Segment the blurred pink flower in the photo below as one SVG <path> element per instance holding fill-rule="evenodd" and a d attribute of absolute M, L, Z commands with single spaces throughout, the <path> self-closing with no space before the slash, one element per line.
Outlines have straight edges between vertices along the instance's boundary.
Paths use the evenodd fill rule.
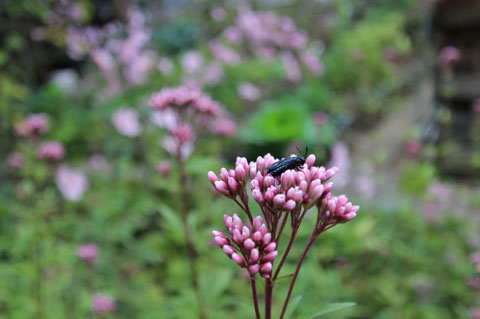
<path fill-rule="evenodd" d="M 108 71 L 114 69 L 116 64 L 114 58 L 111 53 L 104 49 L 95 49 L 90 53 L 93 61 L 98 67 L 104 71 Z"/>
<path fill-rule="evenodd" d="M 438 58 L 439 62 L 442 67 L 447 67 L 451 66 L 461 60 L 461 51 L 457 48 L 453 46 L 445 46 L 440 52 L 438 56 Z"/>
<path fill-rule="evenodd" d="M 172 136 L 166 136 L 163 140 L 162 145 L 165 150 L 169 153 L 173 155 L 178 155 L 178 153 L 183 160 L 189 158 L 192 153 L 194 148 L 194 144 L 191 141 L 180 144 L 176 138 Z"/>
<path fill-rule="evenodd" d="M 174 68 L 174 66 L 172 62 L 169 58 L 165 57 L 161 57 L 158 62 L 157 67 L 158 71 L 162 74 L 165 75 L 169 75 L 173 72 Z"/>
<path fill-rule="evenodd" d="M 99 250 L 97 246 L 93 243 L 88 243 L 77 247 L 76 253 L 79 258 L 83 260 L 87 263 L 91 265 L 95 264 L 99 253 Z"/>
<path fill-rule="evenodd" d="M 12 168 L 19 168 L 21 167 L 25 164 L 25 160 L 23 154 L 16 152 L 8 155 L 6 162 L 7 166 L 8 166 Z"/>
<path fill-rule="evenodd" d="M 31 114 L 26 117 L 23 121 L 15 125 L 15 130 L 17 135 L 25 137 L 30 137 L 42 135 L 48 132 L 49 126 L 47 115 L 44 113 L 37 114 Z"/>
<path fill-rule="evenodd" d="M 213 129 L 211 130 L 215 133 L 226 136 L 232 136 L 235 134 L 237 127 L 234 120 L 230 118 L 226 117 L 222 117 L 215 120 L 214 120 L 212 124 L 211 123 Z"/>
<path fill-rule="evenodd" d="M 214 20 L 217 22 L 224 20 L 226 17 L 226 12 L 224 8 L 217 6 L 216 6 L 211 9 L 210 14 L 213 20 Z"/>
<path fill-rule="evenodd" d="M 237 90 L 238 93 L 241 98 L 250 101 L 254 101 L 259 99 L 261 95 L 261 92 L 259 88 L 252 84 L 248 82 L 243 82 L 238 85 Z"/>
<path fill-rule="evenodd" d="M 204 60 L 202 54 L 198 51 L 188 51 L 182 56 L 181 60 L 181 64 L 184 71 L 185 72 L 189 74 L 197 73 L 201 71 L 203 67 L 204 63 Z"/>
<path fill-rule="evenodd" d="M 314 120 L 315 124 L 319 125 L 320 126 L 325 124 L 328 120 L 328 114 L 327 114 L 324 112 L 316 112 L 312 115 L 314 116 Z"/>
<path fill-rule="evenodd" d="M 107 295 L 103 294 L 95 293 L 92 297 L 91 303 L 92 311 L 97 314 L 102 314 L 115 311 L 116 309 L 116 303 L 114 299 Z"/>
<path fill-rule="evenodd" d="M 473 276 L 468 278 L 466 284 L 473 289 L 478 290 L 480 290 L 480 278 L 478 277 Z"/>
<path fill-rule="evenodd" d="M 227 27 L 223 32 L 223 36 L 229 41 L 234 44 L 239 44 L 242 42 L 243 38 L 242 32 L 236 27 L 234 26 L 229 26 L 231 27 Z"/>
<path fill-rule="evenodd" d="M 406 145 L 406 150 L 408 154 L 415 157 L 419 156 L 422 150 L 422 146 L 420 142 L 417 140 L 410 140 L 412 141 L 408 141 Z"/>
<path fill-rule="evenodd" d="M 133 59 L 128 65 L 124 71 L 125 78 L 129 83 L 139 85 L 144 83 L 148 80 L 148 76 L 151 72 L 153 70 L 155 57 L 153 51 L 144 51 Z"/>
<path fill-rule="evenodd" d="M 308 51 L 305 51 L 301 53 L 300 57 L 303 63 L 313 74 L 318 75 L 322 75 L 324 72 L 324 65 L 320 58 L 312 52 Z"/>
<path fill-rule="evenodd" d="M 474 319 L 480 319 L 480 308 L 476 308 L 472 310 L 471 313 L 471 318 Z"/>
<path fill-rule="evenodd" d="M 165 177 L 169 175 L 171 170 L 171 165 L 169 161 L 162 161 L 156 166 L 156 170 L 163 176 Z"/>
<path fill-rule="evenodd" d="M 55 141 L 49 141 L 47 142 L 43 142 L 39 147 L 37 150 L 37 156 L 39 159 L 52 160 L 57 161 L 63 159 L 65 152 L 64 148 L 62 143 Z"/>
<path fill-rule="evenodd" d="M 299 66 L 297 61 L 293 54 L 290 52 L 284 52 L 281 57 L 286 74 L 288 80 L 293 83 L 297 83 L 301 81 L 302 77 L 302 74 Z"/>
<path fill-rule="evenodd" d="M 121 108 L 116 111 L 112 116 L 111 120 L 113 124 L 119 133 L 128 137 L 135 137 L 140 135 L 142 131 L 142 126 L 139 120 L 137 111 L 132 108 Z"/>
<path fill-rule="evenodd" d="M 208 85 L 215 85 L 219 83 L 222 79 L 224 75 L 224 70 L 222 64 L 214 61 L 210 63 L 209 63 L 204 72 L 203 77 L 203 82 Z"/>
<path fill-rule="evenodd" d="M 56 174 L 56 183 L 59 190 L 65 199 L 70 201 L 75 202 L 79 201 L 88 187 L 88 181 L 86 176 L 81 170 L 75 169 L 65 166 L 60 166 Z"/>
<path fill-rule="evenodd" d="M 212 40 L 209 44 L 210 50 L 213 56 L 218 60 L 228 65 L 234 65 L 238 64 L 241 60 L 239 53 L 232 49 L 214 40 Z"/>
<path fill-rule="evenodd" d="M 335 178 L 333 180 L 338 187 L 343 188 L 347 186 L 350 182 L 350 159 L 348 145 L 344 142 L 337 142 L 333 147 L 331 151 L 331 159 L 328 165 L 332 167 L 337 167 L 340 169 L 340 173 L 336 174 Z"/>
<path fill-rule="evenodd" d="M 106 157 L 100 154 L 93 154 L 89 159 L 89 164 L 92 170 L 105 173 L 109 173 L 112 171 L 112 167 Z"/>

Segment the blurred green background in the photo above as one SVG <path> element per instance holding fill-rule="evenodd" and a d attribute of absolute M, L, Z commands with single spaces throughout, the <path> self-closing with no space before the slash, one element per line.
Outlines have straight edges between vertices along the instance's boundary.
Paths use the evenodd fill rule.
<path fill-rule="evenodd" d="M 224 229 L 222 214 L 239 213 L 231 201 L 215 195 L 205 174 L 234 166 L 237 155 L 252 160 L 269 152 L 280 159 L 308 146 L 322 166 L 338 166 L 341 172 L 335 178 L 336 192 L 344 192 L 361 208 L 356 219 L 322 235 L 302 269 L 293 297 L 302 299 L 290 317 L 302 319 L 321 304 L 353 301 L 357 305 L 324 318 L 415 319 L 480 318 L 480 260 L 471 257 L 480 247 L 479 227 L 480 193 L 480 74 L 480 7 L 479 1 L 372 0 L 198 1 L 2 0 L 0 4 L 0 319 L 113 318 L 198 318 L 198 305 L 191 282 L 181 215 L 182 201 L 178 182 L 179 171 L 173 156 L 163 147 L 168 115 L 154 113 L 148 104 L 152 94 L 166 87 L 184 85 L 201 89 L 225 107 L 225 120 L 208 129 L 198 128 L 191 154 L 184 162 L 188 180 L 189 230 L 196 243 L 201 291 L 207 318 L 253 318 L 249 283 L 236 266 L 212 242 L 211 229 Z M 293 28 L 304 43 L 299 49 L 290 43 L 269 43 L 269 33 L 255 27 L 253 15 L 261 21 L 277 16 L 286 34 Z M 29 114 L 46 113 L 50 129 L 46 134 L 32 138 L 19 136 L 17 128 Z M 282 274 L 291 274 L 309 236 L 312 219 L 306 219 Z M 38 154 L 38 146 L 45 141 L 60 141 L 65 153 L 54 160 L 46 160 Z M 116 302 L 112 310 L 101 314 L 92 312 L 94 294 L 101 294 Z M 88 243 L 96 244 L 98 256 L 92 265 L 78 257 L 78 248 Z M 279 281 L 274 296 L 274 316 L 278 311 L 289 284 Z"/>

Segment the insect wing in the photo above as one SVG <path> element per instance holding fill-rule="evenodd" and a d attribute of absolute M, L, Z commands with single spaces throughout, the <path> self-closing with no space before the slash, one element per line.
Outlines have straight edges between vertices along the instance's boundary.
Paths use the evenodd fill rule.
<path fill-rule="evenodd" d="M 274 170 L 284 165 L 285 159 L 281 160 L 280 160 L 274 163 L 267 167 L 267 171 L 270 172 L 273 170 Z"/>

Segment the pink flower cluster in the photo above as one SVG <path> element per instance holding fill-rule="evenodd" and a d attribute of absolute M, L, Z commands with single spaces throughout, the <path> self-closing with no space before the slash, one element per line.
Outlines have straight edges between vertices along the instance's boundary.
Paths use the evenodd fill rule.
<path fill-rule="evenodd" d="M 135 137 L 140 135 L 142 131 L 142 125 L 139 119 L 138 113 L 135 109 L 131 108 L 121 108 L 114 113 L 111 118 L 112 123 L 119 133 L 128 137 Z"/>
<path fill-rule="evenodd" d="M 229 238 L 219 231 L 213 231 L 212 233 L 218 246 L 236 263 L 241 267 L 246 268 L 252 278 L 258 273 L 265 278 L 270 278 L 272 273 L 273 265 L 274 260 L 278 254 L 277 249 L 277 244 L 272 241 L 272 235 L 268 230 L 261 216 L 254 218 L 251 227 L 245 226 L 236 213 L 232 216 L 224 215 L 225 224 L 230 233 Z"/>
<path fill-rule="evenodd" d="M 146 18 L 142 11 L 135 7 L 129 7 L 126 12 L 127 20 L 126 26 L 116 22 L 109 23 L 102 28 L 85 27 L 85 28 L 73 26 L 68 29 L 67 34 L 67 46 L 70 56 L 75 59 L 80 59 L 88 55 L 104 74 L 107 80 L 112 87 L 118 86 L 118 73 L 121 72 L 126 82 L 136 85 L 142 84 L 147 80 L 148 76 L 155 68 L 158 58 L 154 51 L 147 48 L 148 41 L 150 40 L 150 31 L 146 25 Z M 125 37 L 119 37 L 120 31 L 124 31 Z"/>
<path fill-rule="evenodd" d="M 47 141 L 49 142 L 44 142 L 40 144 L 39 148 L 37 150 L 37 157 L 40 159 L 55 161 L 60 161 L 58 160 L 64 159 L 63 158 L 65 154 L 65 150 L 62 143 L 55 141 Z"/>
<path fill-rule="evenodd" d="M 45 113 L 40 113 L 38 114 L 31 114 L 26 117 L 23 121 L 15 125 L 15 130 L 18 135 L 24 137 L 33 137 L 37 136 L 42 135 L 48 132 L 49 128 L 48 118 Z"/>
<path fill-rule="evenodd" d="M 57 170 L 56 177 L 56 183 L 59 190 L 65 199 L 73 202 L 77 202 L 82 198 L 84 193 L 88 187 L 88 180 L 85 174 L 81 170 L 75 169 L 66 166 L 62 166 Z"/>
<path fill-rule="evenodd" d="M 163 146 L 167 152 L 175 155 L 179 155 L 184 159 L 188 157 L 193 150 L 193 143 L 195 139 L 197 131 L 203 129 L 222 135 L 231 135 L 235 133 L 236 129 L 235 123 L 228 117 L 227 113 L 221 105 L 209 96 L 202 93 L 201 91 L 183 86 L 178 87 L 168 87 L 161 90 L 160 92 L 153 94 L 150 103 L 151 107 L 155 110 L 152 120 L 161 126 L 166 128 L 169 134 L 163 141 Z"/>
<path fill-rule="evenodd" d="M 116 309 L 116 303 L 114 299 L 107 295 L 103 294 L 95 293 L 92 297 L 91 303 L 92 311 L 97 314 L 102 314 L 115 311 Z"/>
<path fill-rule="evenodd" d="M 83 245 L 82 245 L 77 248 L 76 253 L 79 258 L 83 260 L 87 263 L 91 265 L 95 264 L 98 256 L 99 252 L 98 246 L 92 243 L 88 243 Z"/>
<path fill-rule="evenodd" d="M 25 163 L 25 159 L 22 153 L 15 152 L 10 154 L 9 155 L 7 158 L 6 163 L 10 168 L 18 168 L 22 167 Z"/>
<path fill-rule="evenodd" d="M 254 11 L 245 6 L 241 6 L 236 20 L 235 25 L 226 28 L 223 33 L 223 37 L 228 41 L 235 45 L 245 43 L 249 51 L 254 52 L 256 55 L 264 58 L 271 59 L 278 55 L 282 58 L 287 77 L 293 83 L 299 82 L 302 78 L 300 63 L 303 63 L 310 72 L 316 75 L 321 75 L 324 71 L 324 66 L 318 55 L 308 47 L 310 41 L 305 31 L 298 29 L 292 19 L 286 16 L 279 17 L 274 12 L 266 11 Z M 237 63 L 240 59 L 240 55 L 233 50 L 227 50 L 225 46 L 219 44 L 215 41 L 210 48 L 213 55 L 221 60 L 226 60 L 230 64 Z"/>
<path fill-rule="evenodd" d="M 438 56 L 438 60 L 441 66 L 445 68 L 452 66 L 459 61 L 460 61 L 461 57 L 461 51 L 457 48 L 453 46 L 445 46 L 440 52 Z"/>

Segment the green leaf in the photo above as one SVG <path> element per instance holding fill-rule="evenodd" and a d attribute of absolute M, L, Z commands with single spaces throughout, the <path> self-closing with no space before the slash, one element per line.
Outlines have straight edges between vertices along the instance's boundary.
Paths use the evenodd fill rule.
<path fill-rule="evenodd" d="M 184 242 L 183 222 L 182 221 L 180 215 L 171 208 L 163 203 L 159 203 L 159 212 L 164 219 L 164 223 L 165 229 L 173 240 L 177 242 Z"/>
<path fill-rule="evenodd" d="M 288 279 L 293 277 L 295 275 L 293 274 L 289 274 L 287 275 L 279 276 L 279 277 L 275 279 L 274 283 L 277 283 L 279 281 Z"/>
<path fill-rule="evenodd" d="M 303 295 L 298 295 L 300 296 L 295 297 L 291 302 L 287 308 L 286 312 L 285 313 L 285 318 L 291 318 L 291 316 L 300 303 L 300 302 L 303 297 Z"/>
<path fill-rule="evenodd" d="M 343 303 L 333 303 L 322 306 L 319 308 L 321 309 L 308 317 L 304 318 L 305 319 L 311 319 L 318 318 L 327 314 L 328 314 L 342 310 L 356 305 L 356 303 L 352 302 L 347 302 Z"/>

